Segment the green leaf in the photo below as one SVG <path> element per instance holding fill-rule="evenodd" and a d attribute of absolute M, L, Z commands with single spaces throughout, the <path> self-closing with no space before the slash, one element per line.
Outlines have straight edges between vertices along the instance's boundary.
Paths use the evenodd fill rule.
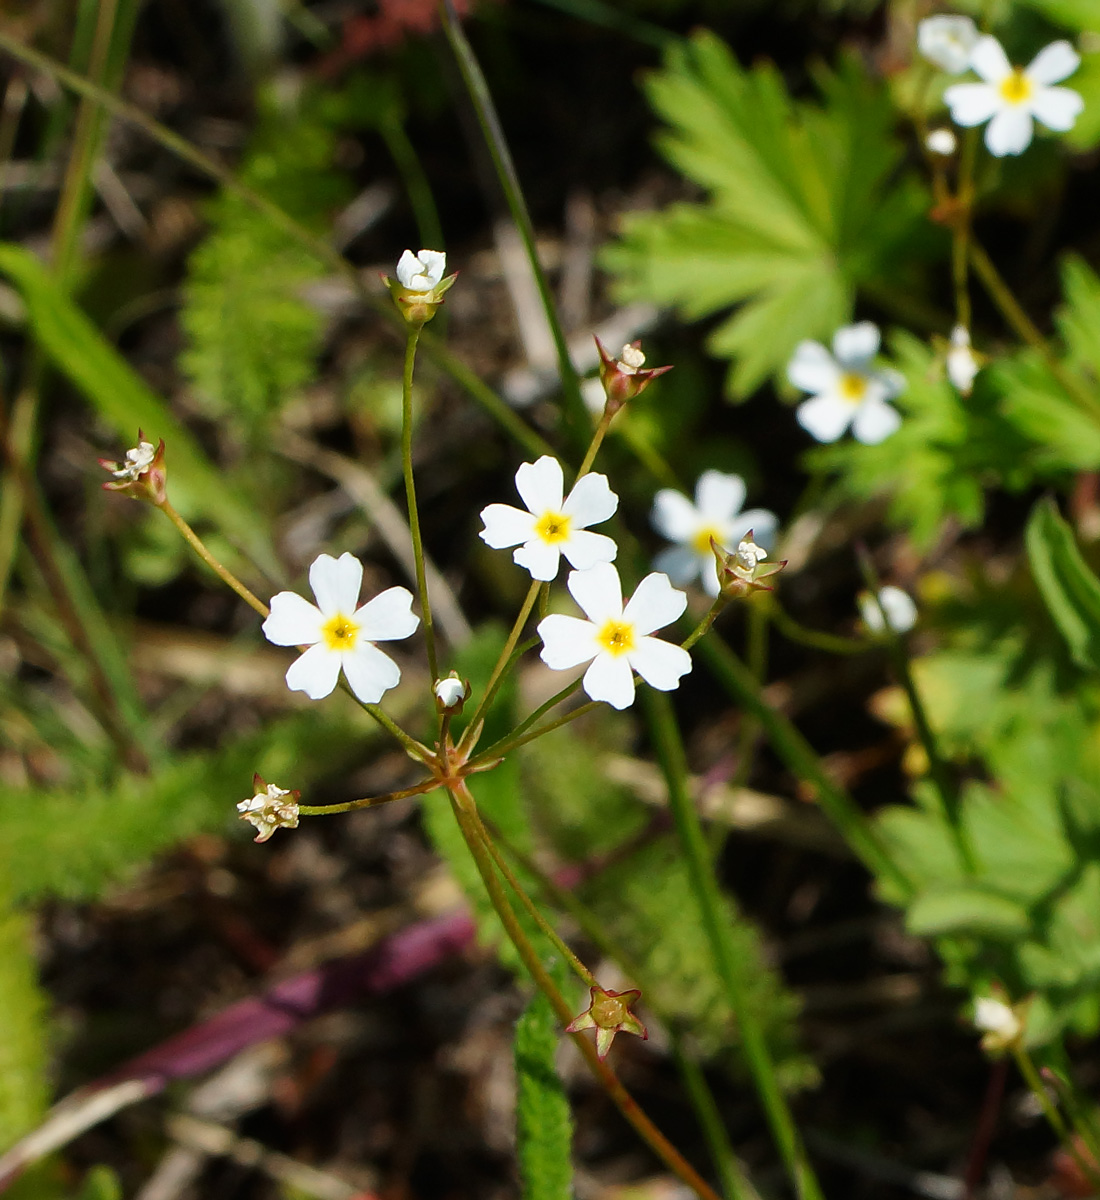
<path fill-rule="evenodd" d="M 123 446 L 133 445 L 139 425 L 151 439 L 165 438 L 173 504 L 183 511 L 202 513 L 255 558 L 260 565 L 278 574 L 277 560 L 252 506 L 233 491 L 187 430 L 52 279 L 39 260 L 20 246 L 0 243 L 0 271 L 21 293 L 35 338 L 52 362 L 115 430 Z"/>
<path fill-rule="evenodd" d="M 891 108 L 881 88 L 851 59 L 835 73 L 818 72 L 823 105 L 794 102 L 775 68 L 765 64 L 745 71 L 716 36 L 703 32 L 669 50 L 664 70 L 651 75 L 646 87 L 651 104 L 667 124 L 657 144 L 672 165 L 708 193 L 705 203 L 673 205 L 664 212 L 628 216 L 622 240 L 605 251 L 605 263 L 618 275 L 620 296 L 676 305 L 684 316 L 695 319 L 741 305 L 710 337 L 709 349 L 733 362 L 729 379 L 732 394 L 744 396 L 785 365 L 799 339 L 829 336 L 850 317 L 859 284 L 874 281 L 879 289 L 898 289 L 899 249 L 921 226 L 926 196 L 913 179 L 895 177 L 904 149 L 893 133 Z"/>
<path fill-rule="evenodd" d="M 1053 501 L 1047 497 L 1035 505 L 1027 526 L 1026 543 L 1031 569 L 1048 609 L 1070 648 L 1074 660 L 1085 669 L 1100 670 L 1100 582 L 1081 556 L 1070 528 L 1061 518 Z"/>
<path fill-rule="evenodd" d="M 547 997 L 538 990 L 517 1022 L 514 1044 L 517 1091 L 516 1115 L 518 1159 L 524 1200 L 572 1200 L 572 1121 L 569 1103 L 555 1065 L 555 1056 L 560 1038 L 560 1024 Z"/>
<path fill-rule="evenodd" d="M 1027 910 L 1015 901 L 976 887 L 956 887 L 922 893 L 909 905 L 906 921 L 908 931 L 918 936 L 935 937 L 951 934 L 969 934 L 1007 940 L 1026 935 L 1031 928 Z"/>

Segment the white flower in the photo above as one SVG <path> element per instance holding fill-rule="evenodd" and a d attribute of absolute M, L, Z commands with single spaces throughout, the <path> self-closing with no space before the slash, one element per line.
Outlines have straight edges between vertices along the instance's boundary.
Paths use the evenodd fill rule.
<path fill-rule="evenodd" d="M 588 570 L 569 573 L 568 588 L 588 620 L 554 614 L 543 619 L 536 630 L 544 642 L 541 657 L 550 668 L 561 671 L 591 661 L 582 682 L 588 696 L 622 710 L 633 703 L 635 692 L 633 677 L 635 670 L 650 686 L 663 691 L 674 690 L 692 665 L 689 654 L 681 647 L 648 635 L 677 619 L 686 609 L 687 594 L 673 588 L 667 576 L 656 572 L 645 577 L 624 609 L 619 574 L 612 564 L 599 564 Z"/>
<path fill-rule="evenodd" d="M 437 680 L 433 690 L 436 699 L 443 709 L 453 708 L 461 700 L 465 699 L 467 684 L 453 672 L 450 676 Z"/>
<path fill-rule="evenodd" d="M 419 292 L 431 292 L 441 281 L 445 270 L 446 258 L 445 252 L 421 249 L 417 255 L 410 250 L 405 250 L 396 267 L 397 278 L 403 287 L 410 291 Z"/>
<path fill-rule="evenodd" d="M 796 387 L 813 394 L 813 398 L 802 403 L 796 411 L 797 421 L 820 442 L 835 442 L 851 424 L 856 439 L 866 444 L 877 444 L 897 430 L 901 418 L 888 401 L 905 389 L 905 379 L 895 370 L 876 370 L 872 364 L 880 345 L 880 332 L 873 323 L 865 321 L 838 329 L 833 337 L 833 355 L 819 342 L 807 340 L 799 343 L 788 366 L 788 378 Z"/>
<path fill-rule="evenodd" d="M 616 557 L 618 547 L 610 537 L 586 531 L 589 526 L 609 519 L 617 510 L 618 498 L 610 489 L 606 476 L 591 472 L 578 480 L 568 497 L 563 500 L 564 482 L 562 467 L 556 459 L 546 454 L 535 463 L 522 463 L 516 474 L 516 487 L 528 511 L 502 504 L 491 504 L 480 513 L 484 526 L 479 536 L 493 549 L 520 546 L 513 553 L 514 561 L 529 571 L 534 580 L 548 581 L 557 577 L 562 553 L 574 568 L 585 570 L 599 563 L 608 563 Z"/>
<path fill-rule="evenodd" d="M 948 157 L 954 154 L 957 148 L 957 138 L 952 130 L 940 127 L 929 132 L 925 140 L 925 146 L 931 153 L 944 157 Z"/>
<path fill-rule="evenodd" d="M 308 577 L 317 602 L 315 606 L 293 592 L 280 592 L 272 598 L 270 614 L 262 626 L 265 636 L 276 645 L 309 647 L 288 669 L 285 678 L 290 689 L 303 691 L 312 699 L 322 699 L 333 691 L 342 668 L 354 694 L 365 703 L 376 703 L 385 691 L 397 685 L 401 676 L 397 664 L 372 643 L 406 638 L 416 630 L 420 619 L 411 612 L 412 594 L 403 587 L 389 588 L 361 607 L 357 607 L 363 572 L 361 562 L 348 552 L 337 559 L 323 553 L 313 562 Z"/>
<path fill-rule="evenodd" d="M 974 1025 L 983 1032 L 992 1032 L 1012 1039 L 1019 1034 L 1021 1026 L 1018 1018 L 1011 1007 L 1001 1000 L 990 997 L 981 997 L 976 1000 L 974 1012 Z"/>
<path fill-rule="evenodd" d="M 1081 96 L 1069 88 L 1048 86 L 1066 78 L 1077 69 L 1081 59 L 1068 41 L 1057 41 L 1044 48 L 1026 68 L 1012 67 L 997 38 L 983 35 L 972 52 L 970 65 L 984 82 L 955 84 L 945 91 L 944 98 L 956 123 L 967 127 L 989 122 L 985 135 L 985 145 L 997 157 L 1020 154 L 1033 140 L 1033 117 L 1057 132 L 1069 131 L 1084 106 Z"/>
<path fill-rule="evenodd" d="M 297 828 L 299 823 L 298 792 L 281 789 L 274 784 L 266 784 L 260 775 L 255 775 L 254 780 L 255 793 L 251 798 L 240 801 L 236 807 L 242 819 L 254 825 L 259 830 L 255 842 L 266 842 L 273 834 L 276 828 Z"/>
<path fill-rule="evenodd" d="M 696 485 L 694 504 L 683 494 L 673 489 L 663 489 L 657 493 L 650 519 L 655 529 L 668 540 L 678 544 L 660 552 L 653 565 L 665 573 L 678 585 L 686 585 L 701 577 L 703 587 L 711 596 L 718 596 L 719 582 L 711 539 L 728 552 L 750 529 L 763 542 L 769 544 L 773 541 L 777 524 L 776 516 L 763 508 L 741 512 L 746 494 L 745 484 L 741 476 L 709 470 L 701 475 Z"/>
<path fill-rule="evenodd" d="M 912 629 L 917 620 L 917 609 L 911 597 L 901 589 L 890 585 L 880 588 L 878 595 L 878 604 L 867 592 L 860 595 L 859 603 L 861 616 L 868 629 L 874 633 L 879 634 L 884 632 L 883 611 L 890 629 L 896 633 L 905 633 Z"/>
<path fill-rule="evenodd" d="M 967 396 L 971 394 L 974 380 L 980 368 L 972 349 L 969 332 L 965 326 L 959 324 L 954 327 L 951 337 L 951 345 L 946 355 L 945 364 L 948 379 L 961 395 Z"/>
<path fill-rule="evenodd" d="M 127 450 L 124 462 L 111 471 L 115 478 L 129 482 L 136 482 L 142 473 L 146 471 L 153 463 L 156 452 L 155 447 L 149 442 L 142 440 L 136 447 Z"/>
<path fill-rule="evenodd" d="M 918 26 L 918 48 L 927 59 L 946 72 L 954 75 L 961 74 L 970 64 L 970 56 L 979 38 L 977 27 L 971 17 L 956 15 L 937 15 L 922 20 Z"/>

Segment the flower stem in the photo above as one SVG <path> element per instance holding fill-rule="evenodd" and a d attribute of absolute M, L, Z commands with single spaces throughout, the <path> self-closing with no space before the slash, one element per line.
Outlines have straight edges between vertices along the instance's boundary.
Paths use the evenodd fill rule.
<path fill-rule="evenodd" d="M 699 623 L 681 643 L 681 647 L 686 650 L 690 650 L 711 627 L 718 616 L 729 603 L 729 598 L 721 593 L 714 601 L 708 611 Z"/>
<path fill-rule="evenodd" d="M 1084 1176 L 1092 1186 L 1096 1194 L 1100 1194 L 1100 1172 L 1096 1163 L 1090 1161 L 1082 1154 L 1075 1138 L 1067 1126 L 1061 1114 L 1053 1103 L 1028 1050 L 1021 1044 L 1015 1044 L 1012 1049 L 1014 1059 L 1028 1086 L 1038 1101 L 1051 1128 L 1072 1157 Z"/>
<path fill-rule="evenodd" d="M 225 583 L 260 615 L 265 618 L 269 615 L 270 609 L 212 555 L 203 542 L 167 499 L 158 506 L 164 513 L 195 552 L 218 576 Z"/>
<path fill-rule="evenodd" d="M 548 998 L 562 1024 L 570 1024 L 575 1014 L 546 969 L 513 910 L 494 868 L 494 863 L 477 830 L 474 800 L 464 782 L 459 780 L 448 788 L 455 817 L 494 907 L 509 937 L 536 984 Z M 590 1069 L 623 1115 L 650 1148 L 672 1172 L 703 1200 L 720 1200 L 717 1194 L 658 1129 L 620 1082 L 612 1068 L 598 1057 L 594 1043 L 581 1032 L 571 1035 Z"/>
<path fill-rule="evenodd" d="M 531 739 L 526 734 L 537 721 L 554 707 L 566 699 L 580 687 L 582 681 L 578 679 L 565 687 L 537 708 L 508 734 L 479 754 L 472 762 L 477 763 L 500 756 L 517 746 Z M 566 715 L 571 719 L 573 714 L 580 715 L 581 710 L 588 712 L 595 702 L 584 705 Z M 554 724 L 541 729 L 533 736 L 538 736 L 564 722 L 559 721 Z"/>
<path fill-rule="evenodd" d="M 440 787 L 440 781 L 434 777 L 417 784 L 397 791 L 337 804 L 317 806 L 300 805 L 298 811 L 301 816 L 318 816 L 329 815 L 376 807 L 399 800 L 428 793 Z"/>
<path fill-rule="evenodd" d="M 832 654 L 849 655 L 864 653 L 870 649 L 872 644 L 869 639 L 861 639 L 842 637 L 811 629 L 803 625 L 794 618 L 773 598 L 768 612 L 777 630 L 790 641 Z"/>
<path fill-rule="evenodd" d="M 732 941 L 724 900 L 712 869 L 706 839 L 697 813 L 686 788 L 687 767 L 682 741 L 671 702 L 665 694 L 648 688 L 642 693 L 650 730 L 668 789 L 670 810 L 705 931 L 729 1003 L 738 1024 L 742 1046 L 773 1134 L 800 1200 L 824 1200 L 781 1087 L 765 1034 L 751 1003 Z"/>
<path fill-rule="evenodd" d="M 420 528 L 412 460 L 412 385 L 416 351 L 420 330 L 418 326 L 410 326 L 407 339 L 402 384 L 402 461 L 410 531 L 413 544 L 416 580 L 424 625 L 424 632 L 430 677 L 430 681 L 433 685 L 438 676 L 434 629 L 425 575 L 424 556 Z"/>
<path fill-rule="evenodd" d="M 955 195 L 958 213 L 952 228 L 952 277 L 955 295 L 956 322 L 969 331 L 971 324 L 971 308 L 968 284 L 968 274 L 974 194 L 973 178 L 979 134 L 978 129 L 969 129 L 964 135 Z"/>
<path fill-rule="evenodd" d="M 614 414 L 610 414 L 605 410 L 600 419 L 576 476 L 578 480 L 589 472 L 607 432 Z"/>

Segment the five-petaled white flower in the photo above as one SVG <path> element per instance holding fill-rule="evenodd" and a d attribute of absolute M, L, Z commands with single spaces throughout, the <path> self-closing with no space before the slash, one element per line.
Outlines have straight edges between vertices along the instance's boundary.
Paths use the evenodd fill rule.
<path fill-rule="evenodd" d="M 617 510 L 618 498 L 610 489 L 607 478 L 603 474 L 589 473 L 579 479 L 568 496 L 563 501 L 564 481 L 562 467 L 556 459 L 546 454 L 535 462 L 522 464 L 515 475 L 516 487 L 528 511 L 502 504 L 491 504 L 480 513 L 484 526 L 479 536 L 493 549 L 518 546 L 513 555 L 514 561 L 529 571 L 534 580 L 548 581 L 557 577 L 562 553 L 574 568 L 585 571 L 599 563 L 610 563 L 617 555 L 617 546 L 609 536 L 588 532 L 588 526 L 608 520 Z"/>
<path fill-rule="evenodd" d="M 417 255 L 407 248 L 402 255 L 396 267 L 396 275 L 401 285 L 410 291 L 419 292 L 430 292 L 442 281 L 446 263 L 446 256 L 445 252 L 421 249 Z"/>
<path fill-rule="evenodd" d="M 389 588 L 361 607 L 357 607 L 362 581 L 363 565 L 349 552 L 337 559 L 322 553 L 312 564 L 308 578 L 318 604 L 313 605 L 294 592 L 280 592 L 272 598 L 270 614 L 261 626 L 267 639 L 277 645 L 309 647 L 287 670 L 286 681 L 291 690 L 302 690 L 312 699 L 322 699 L 333 691 L 342 667 L 353 693 L 364 703 L 376 703 L 385 691 L 397 685 L 401 677 L 399 666 L 373 643 L 409 637 L 419 625 L 419 618 L 411 612 L 412 594 L 402 586 Z"/>
<path fill-rule="evenodd" d="M 851 424 L 855 438 L 866 444 L 877 444 L 897 430 L 901 418 L 888 401 L 904 390 L 905 380 L 896 370 L 876 369 L 871 365 L 880 348 L 880 332 L 874 323 L 865 321 L 838 329 L 833 337 L 833 355 L 820 342 L 807 340 L 799 343 L 788 366 L 788 378 L 797 387 L 812 394 L 812 398 L 802 403 L 795 412 L 798 423 L 820 442 L 835 442 Z"/>
<path fill-rule="evenodd" d="M 945 90 L 944 97 L 955 123 L 967 127 L 989 122 L 985 132 L 985 145 L 997 157 L 1020 154 L 1032 141 L 1035 117 L 1051 129 L 1062 133 L 1071 129 L 1084 106 L 1081 96 L 1070 88 L 1049 86 L 1069 77 L 1077 68 L 1081 59 L 1068 41 L 1060 40 L 1045 46 L 1026 68 L 1013 67 L 997 39 L 989 35 L 981 37 L 971 54 L 970 66 L 985 82 L 955 84 Z"/>
<path fill-rule="evenodd" d="M 692 665 L 690 655 L 681 647 L 649 635 L 677 619 L 686 610 L 687 594 L 672 587 L 667 575 L 654 572 L 643 579 L 624 609 L 620 580 L 616 568 L 608 563 L 568 574 L 568 590 L 589 619 L 553 614 L 540 621 L 537 631 L 544 644 L 540 656 L 551 669 L 562 670 L 591 662 L 583 678 L 583 688 L 591 699 L 604 701 L 621 710 L 633 704 L 635 692 L 633 672 L 637 672 L 650 686 L 662 691 L 674 690 Z"/>
<path fill-rule="evenodd" d="M 740 511 L 746 495 L 745 483 L 740 476 L 709 469 L 701 475 L 696 485 L 694 504 L 683 494 L 673 489 L 663 489 L 657 493 L 651 515 L 652 525 L 662 536 L 677 544 L 660 552 L 654 562 L 655 568 L 668 574 L 674 584 L 685 585 L 700 577 L 704 588 L 710 595 L 717 596 L 719 589 L 716 559 L 711 544 L 711 539 L 728 552 L 751 529 L 759 541 L 770 545 L 774 538 L 777 522 L 775 515 L 764 509 Z"/>
<path fill-rule="evenodd" d="M 914 627 L 917 617 L 917 609 L 912 599 L 906 592 L 892 585 L 886 585 L 878 591 L 878 602 L 868 593 L 861 593 L 859 600 L 860 614 L 864 623 L 871 632 L 879 635 L 885 631 L 883 612 L 891 630 L 896 633 L 906 633 Z"/>
<path fill-rule="evenodd" d="M 969 16 L 955 15 L 935 15 L 922 20 L 918 26 L 918 48 L 925 57 L 946 72 L 954 75 L 961 74 L 970 64 L 970 56 L 979 38 L 979 32 L 973 20 Z"/>

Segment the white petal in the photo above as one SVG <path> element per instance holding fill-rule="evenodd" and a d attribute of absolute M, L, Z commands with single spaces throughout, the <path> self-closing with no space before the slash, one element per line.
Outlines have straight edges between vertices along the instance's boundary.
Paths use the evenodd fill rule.
<path fill-rule="evenodd" d="M 997 84 L 1012 72 L 1012 66 L 999 41 L 991 35 L 986 35 L 978 39 L 971 53 L 970 62 L 971 67 L 987 84 Z"/>
<path fill-rule="evenodd" d="M 310 584 L 316 598 L 318 608 L 326 617 L 340 612 L 350 614 L 357 608 L 362 582 L 363 567 L 359 560 L 349 553 L 344 553 L 338 560 L 326 554 L 320 554 L 311 566 L 309 574 Z"/>
<path fill-rule="evenodd" d="M 514 551 L 513 558 L 518 565 L 529 571 L 533 579 L 545 582 L 555 579 L 560 566 L 561 548 L 559 544 L 551 544 L 536 536 Z"/>
<path fill-rule="evenodd" d="M 657 570 L 668 575 L 673 582 L 679 585 L 687 585 L 694 581 L 702 571 L 704 586 L 708 585 L 706 575 L 708 569 L 714 577 L 715 595 L 718 586 L 714 557 L 708 554 L 705 559 L 690 548 L 683 546 L 671 546 L 658 553 L 654 560 L 654 565 Z"/>
<path fill-rule="evenodd" d="M 651 519 L 652 526 L 663 536 L 672 542 L 687 542 L 692 539 L 702 523 L 700 515 L 690 500 L 680 492 L 673 489 L 666 488 L 659 491 L 655 496 Z"/>
<path fill-rule="evenodd" d="M 880 331 L 873 322 L 864 321 L 838 329 L 833 338 L 833 350 L 836 360 L 844 367 L 850 369 L 858 369 L 866 366 L 879 350 L 881 340 Z"/>
<path fill-rule="evenodd" d="M 586 530 L 577 530 L 561 547 L 563 553 L 573 567 L 578 570 L 585 571 L 600 563 L 609 563 L 617 557 L 618 546 L 613 539 L 607 536 L 590 532 Z"/>
<path fill-rule="evenodd" d="M 598 564 L 589 570 L 570 572 L 567 582 L 568 589 L 575 600 L 592 622 L 600 626 L 610 618 L 619 618 L 623 614 L 621 584 L 618 572 L 612 564 Z"/>
<path fill-rule="evenodd" d="M 901 423 L 901 419 L 896 409 L 884 401 L 873 401 L 865 401 L 856 412 L 853 422 L 853 433 L 857 440 L 866 445 L 872 445 L 880 443 L 897 430 Z"/>
<path fill-rule="evenodd" d="M 505 504 L 492 504 L 483 509 L 480 515 L 485 527 L 479 535 L 490 547 L 499 549 L 516 545 L 531 539 L 536 518 L 530 513 Z"/>
<path fill-rule="evenodd" d="M 824 395 L 815 397 L 800 404 L 796 411 L 796 421 L 818 441 L 828 443 L 836 441 L 845 431 L 853 418 L 854 410 L 850 404 L 834 396 Z"/>
<path fill-rule="evenodd" d="M 413 635 L 419 624 L 419 617 L 411 611 L 412 595 L 405 587 L 391 587 L 375 597 L 355 612 L 354 619 L 361 627 L 361 636 L 371 642 L 403 639 Z"/>
<path fill-rule="evenodd" d="M 674 588 L 666 575 L 655 572 L 646 576 L 640 583 L 623 611 L 624 620 L 633 624 L 636 635 L 644 636 L 677 620 L 685 610 L 687 603 L 687 594 Z"/>
<path fill-rule="evenodd" d="M 986 128 L 984 140 L 987 147 L 994 156 L 1000 157 L 1022 153 L 1031 142 L 1033 135 L 1033 122 L 1030 112 L 1022 107 L 1005 109 L 997 113 Z"/>
<path fill-rule="evenodd" d="M 516 473 L 516 487 L 523 501 L 530 511 L 538 516 L 548 511 L 558 512 L 562 511 L 564 482 L 562 468 L 559 462 L 549 455 L 544 455 L 535 462 L 522 464 Z"/>
<path fill-rule="evenodd" d="M 340 669 L 340 654 L 330 650 L 323 642 L 310 647 L 293 663 L 286 673 L 286 683 L 291 690 L 305 692 L 310 699 L 316 700 L 328 696 L 335 688 Z"/>
<path fill-rule="evenodd" d="M 1003 107 L 1003 102 L 996 87 L 983 83 L 962 83 L 947 88 L 944 94 L 944 100 L 950 108 L 952 120 L 957 124 L 966 127 L 976 126 L 988 120 Z"/>
<path fill-rule="evenodd" d="M 1025 75 L 1034 83 L 1041 85 L 1050 85 L 1060 82 L 1076 71 L 1081 61 L 1079 56 L 1069 41 L 1063 39 L 1050 44 L 1040 51 L 1025 70 Z"/>
<path fill-rule="evenodd" d="M 697 507 L 707 522 L 723 523 L 739 513 L 746 497 L 746 489 L 743 479 L 735 474 L 726 474 L 713 470 L 708 470 L 701 475 L 697 483 L 695 494 Z"/>
<path fill-rule="evenodd" d="M 271 599 L 269 615 L 261 626 L 265 637 L 275 645 L 284 646 L 311 645 L 321 640 L 321 629 L 324 619 L 319 609 L 296 593 L 285 591 L 277 594 Z"/>
<path fill-rule="evenodd" d="M 839 368 L 827 349 L 819 342 L 806 340 L 799 343 L 787 367 L 787 376 L 791 383 L 802 390 L 814 394 L 819 394 L 828 390 L 834 385 L 840 374 Z"/>
<path fill-rule="evenodd" d="M 540 655 L 544 663 L 552 669 L 564 670 L 590 660 L 600 651 L 596 639 L 597 628 L 590 622 L 564 615 L 552 614 L 538 623 L 537 632 L 544 642 Z"/>
<path fill-rule="evenodd" d="M 1030 107 L 1033 115 L 1051 129 L 1060 132 L 1065 132 L 1072 128 L 1077 118 L 1084 109 L 1084 101 L 1078 93 L 1070 88 L 1055 87 L 1039 89 L 1031 98 Z"/>
<path fill-rule="evenodd" d="M 918 48 L 926 58 L 949 73 L 958 74 L 965 70 L 969 64 L 970 54 L 979 36 L 974 22 L 970 17 L 953 15 L 937 15 L 922 20 L 918 26 Z"/>
<path fill-rule="evenodd" d="M 397 278 L 404 288 L 411 288 L 413 279 L 421 272 L 422 267 L 418 258 L 410 249 L 406 249 L 399 260 L 396 269 Z"/>
<path fill-rule="evenodd" d="M 680 679 L 692 669 L 691 657 L 682 647 L 653 637 L 643 637 L 628 655 L 632 667 L 651 686 L 662 691 L 669 691 L 678 687 Z"/>
<path fill-rule="evenodd" d="M 578 480 L 562 507 L 562 511 L 571 517 L 575 526 L 580 530 L 609 519 L 618 508 L 618 497 L 611 490 L 606 476 L 596 473 L 589 473 Z"/>
<path fill-rule="evenodd" d="M 428 276 L 433 286 L 437 285 L 442 279 L 446 264 L 446 253 L 427 249 L 421 249 L 417 257 L 418 257 L 424 273 Z"/>
<path fill-rule="evenodd" d="M 346 652 L 341 656 L 344 673 L 354 694 L 364 703 L 377 703 L 385 691 L 397 685 L 400 681 L 401 675 L 399 667 L 389 656 L 368 641 L 359 641 L 353 651 Z"/>
<path fill-rule="evenodd" d="M 728 536 L 728 548 L 732 549 L 751 529 L 754 535 L 754 541 L 765 549 L 770 551 L 774 545 L 778 519 L 775 514 L 763 509 L 752 509 L 739 514 L 737 518 L 730 526 Z"/>
<path fill-rule="evenodd" d="M 627 655 L 614 656 L 608 653 L 600 653 L 595 658 L 583 677 L 583 688 L 591 699 L 607 702 L 620 711 L 634 702 L 635 690 L 631 665 Z"/>

